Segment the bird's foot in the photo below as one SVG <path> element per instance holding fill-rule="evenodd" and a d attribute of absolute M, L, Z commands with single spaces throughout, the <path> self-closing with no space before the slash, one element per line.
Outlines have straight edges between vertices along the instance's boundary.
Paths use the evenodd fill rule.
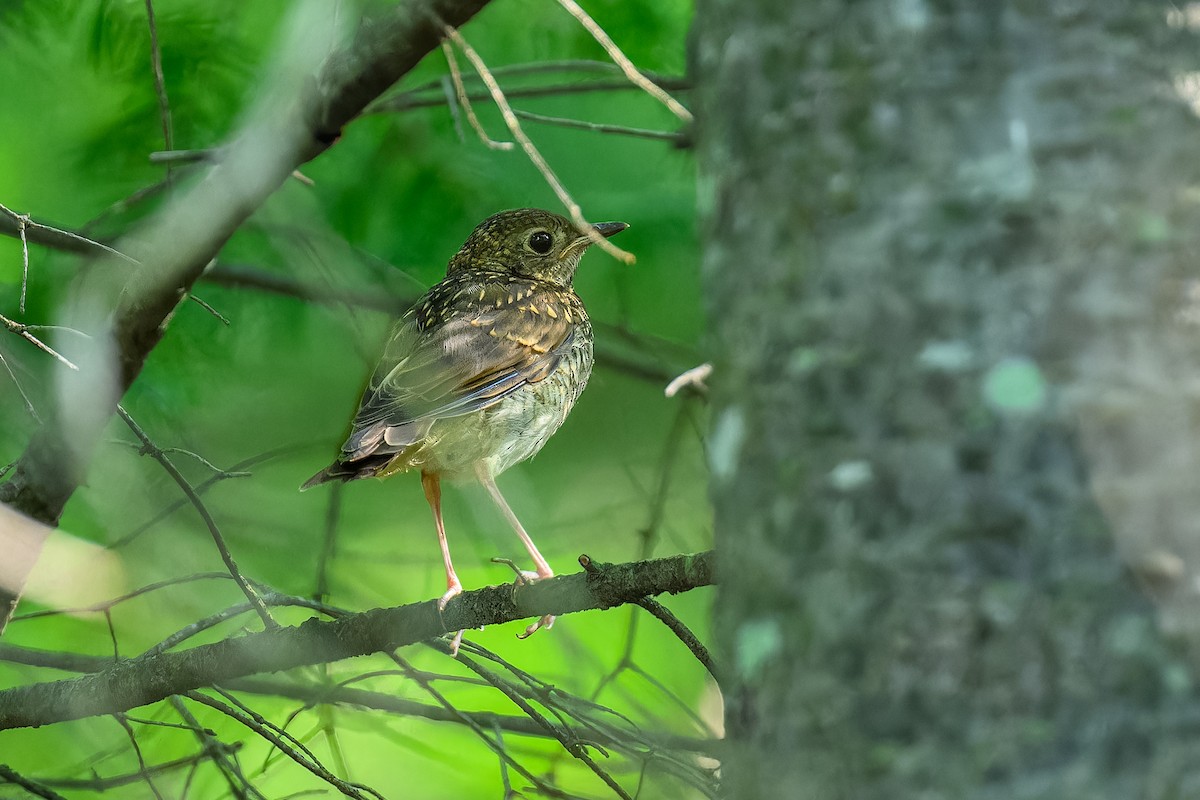
<path fill-rule="evenodd" d="M 463 592 L 463 586 L 456 580 L 448 584 L 448 588 L 445 593 L 441 596 L 437 602 L 437 607 L 439 612 L 443 612 L 449 601 Z"/>
<path fill-rule="evenodd" d="M 527 627 L 524 632 L 517 634 L 517 638 L 524 639 L 530 636 L 538 630 L 543 628 L 549 630 L 553 625 L 556 618 L 554 615 L 545 615 L 538 620 Z"/>
<path fill-rule="evenodd" d="M 458 630 L 454 635 L 450 643 L 450 650 L 449 654 L 451 658 L 456 658 L 461 644 L 464 633 L 464 630 Z"/>
<path fill-rule="evenodd" d="M 555 577 L 552 569 L 546 564 L 539 564 L 538 569 L 534 571 L 520 569 L 512 560 L 503 558 L 492 558 L 493 563 L 502 563 L 508 565 L 517 576 L 514 593 L 517 587 L 531 584 L 538 580 Z M 521 633 L 516 636 L 521 639 L 525 639 L 541 628 L 550 629 L 553 625 L 556 618 L 554 615 L 545 615 L 535 622 L 531 624 Z"/>
<path fill-rule="evenodd" d="M 437 607 L 440 615 L 444 611 L 449 601 L 463 592 L 462 584 L 456 579 L 448 582 L 448 587 L 446 591 L 437 602 Z M 463 637 L 464 631 L 460 630 L 455 632 L 450 644 L 450 654 L 452 658 L 456 657 Z"/>

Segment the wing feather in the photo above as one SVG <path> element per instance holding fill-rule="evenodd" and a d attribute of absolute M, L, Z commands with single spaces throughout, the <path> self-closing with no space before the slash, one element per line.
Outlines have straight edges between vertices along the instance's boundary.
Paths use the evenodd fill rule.
<path fill-rule="evenodd" d="M 577 321 L 583 319 L 583 309 L 577 298 L 549 285 L 503 276 L 479 277 L 436 285 L 395 327 L 355 416 L 352 432 L 342 449 L 343 460 L 357 460 L 372 455 L 399 451 L 423 438 L 435 420 L 467 414 L 489 407 L 526 384 L 539 382 L 552 373 L 563 355 L 570 349 Z"/>

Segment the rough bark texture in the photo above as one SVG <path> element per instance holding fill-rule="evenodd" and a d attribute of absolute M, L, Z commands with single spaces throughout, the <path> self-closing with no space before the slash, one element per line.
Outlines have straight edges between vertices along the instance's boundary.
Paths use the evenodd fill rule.
<path fill-rule="evenodd" d="M 329 621 L 310 619 L 298 626 L 274 629 L 180 651 L 152 653 L 108 664 L 102 671 L 69 680 L 33 684 L 0 691 L 0 730 L 41 725 L 128 710 L 197 688 L 221 684 L 237 678 L 387 651 L 455 631 L 552 614 L 558 615 L 592 609 L 602 609 L 637 601 L 654 594 L 683 592 L 713 583 L 713 558 L 712 552 L 607 566 L 589 561 L 587 572 L 544 580 L 515 589 L 512 585 L 489 587 L 464 593 L 439 614 L 435 600 L 393 608 L 375 609 Z M 97 660 L 86 657 L 56 662 L 55 654 L 45 654 L 39 663 L 89 671 L 97 668 Z M 29 662 L 36 652 L 7 647 L 3 652 L 11 660 Z"/>
<path fill-rule="evenodd" d="M 1162 6 L 1119 2 L 743 2 L 704 0 L 698 4 L 694 55 L 706 251 L 704 269 L 715 356 L 711 458 L 719 560 L 718 641 L 729 670 L 725 687 L 730 748 L 722 773 L 733 798 L 1157 798 L 1196 796 L 1200 779 L 1186 753 L 1199 744 L 1194 665 L 1162 639 L 1149 604 L 1119 558 L 1174 540 L 1167 578 L 1188 577 L 1200 482 L 1190 452 L 1164 465 L 1155 456 L 1191 434 L 1197 369 L 1195 329 L 1182 330 L 1197 246 L 1191 199 L 1200 157 L 1196 123 L 1171 91 L 1171 48 L 1193 35 L 1184 24 L 1171 29 Z M 1103 504 L 1109 528 L 1088 491 L 1089 469 L 1120 479 Z"/>

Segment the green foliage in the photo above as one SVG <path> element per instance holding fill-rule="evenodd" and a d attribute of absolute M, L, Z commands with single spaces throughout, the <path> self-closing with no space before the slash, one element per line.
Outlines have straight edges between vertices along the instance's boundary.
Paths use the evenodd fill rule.
<path fill-rule="evenodd" d="M 185 448 L 224 469 L 281 447 L 288 450 L 214 486 L 205 497 L 244 573 L 287 594 L 313 595 L 333 496 L 324 489 L 299 495 L 295 487 L 334 453 L 390 319 L 385 313 L 340 302 L 317 302 L 202 281 L 195 293 L 230 321 L 228 327 L 193 301 L 183 303 L 123 404 L 161 447 Z M 314 185 L 290 181 L 237 233 L 218 259 L 310 285 L 332 298 L 348 291 L 403 299 L 441 278 L 446 261 L 478 220 L 501 208 L 558 205 L 553 194 L 519 149 L 504 153 L 485 148 L 464 123 L 461 140 L 446 103 L 432 107 L 363 117 L 350 124 L 334 147 L 303 169 Z M 141 0 L 42 0 L 1 9 L 0 204 L 36 219 L 77 229 L 96 219 L 93 235 L 115 238 L 152 214 L 171 192 L 112 210 L 113 204 L 164 178 L 147 154 L 166 148 L 152 73 L 145 5 Z M 683 400 L 664 398 L 661 384 L 601 364 L 571 418 L 537 459 L 500 477 L 504 492 L 554 567 L 568 573 L 582 551 L 607 562 L 639 558 L 650 527 L 652 554 L 704 549 L 711 534 L 695 408 L 676 426 Z M 639 257 L 626 267 L 596 251 L 586 256 L 575 285 L 600 328 L 600 346 L 621 347 L 667 375 L 692 365 L 701 325 L 691 156 L 665 143 L 527 123 L 526 128 L 590 219 L 630 222 L 619 243 Z M 702 669 L 666 630 L 637 609 L 564 617 L 552 631 L 518 643 L 516 624 L 467 636 L 565 691 L 589 697 L 618 664 L 634 616 L 639 620 L 631 660 L 654 681 L 625 670 L 597 698 L 650 730 L 706 736 L 689 715 L 709 689 Z M 299 701 L 247 696 L 257 712 L 297 734 L 329 768 L 395 797 L 500 797 L 499 761 L 462 725 L 342 708 L 302 709 Z M 286 4 L 186 0 L 155 5 L 174 149 L 218 147 L 248 110 L 287 23 Z M 129 445 L 133 437 L 117 422 L 62 519 L 64 531 L 110 548 L 120 559 L 128 588 L 223 568 L 206 529 L 188 506 L 145 528 L 182 495 L 161 468 Z M 328 568 L 329 603 L 353 610 L 429 599 L 444 590 L 433 527 L 415 476 L 349 485 L 340 494 L 335 555 Z M 194 621 L 242 600 L 229 580 L 204 580 L 169 587 L 117 606 L 110 617 L 95 613 L 16 620 L 2 641 L 47 650 L 108 654 L 134 655 Z M 127 736 L 114 720 L 101 718 L 0 734 L 0 761 L 31 778 L 113 776 L 138 769 Z M 603 58 L 597 44 L 557 4 L 510 0 L 488 8 L 462 32 L 492 67 L 533 61 Z M 690 4 L 601 2 L 588 9 L 642 69 L 681 74 Z M 466 588 L 511 579 L 490 557 L 524 558 L 523 550 L 477 486 L 445 495 L 449 541 Z M 0 239 L 0 314 L 31 323 L 54 323 L 85 260 L 31 246 L 26 314 L 17 312 L 23 265 L 19 240 Z M 663 106 L 635 90 L 526 99 L 513 104 L 536 113 L 665 130 L 681 125 Z M 225 742 L 241 742 L 239 763 L 269 798 L 325 787 L 248 731 L 207 708 L 191 708 Z M 571 792 L 601 797 L 605 786 L 553 741 L 508 734 L 504 742 L 521 762 Z M 54 367 L 42 353 L 5 333 L 0 352 L 36 410 L 55 402 Z M 13 380 L 0 368 L 0 465 L 18 458 L 36 425 Z M 188 731 L 134 724 L 142 754 L 150 766 L 197 752 Z M 521 714 L 491 688 L 442 682 L 459 708 Z M 301 673 L 306 680 L 333 683 L 394 666 L 380 657 Z M 709 597 L 701 591 L 667 603 L 706 639 Z M 668 771 L 650 766 L 642 798 L 691 796 Z M 222 797 L 230 791 L 214 767 L 202 766 L 191 781 L 188 797 Z M 62 673 L 0 663 L 0 688 L 62 677 Z M 387 675 L 354 684 L 432 703 L 419 685 Z M 423 647 L 402 654 L 423 669 L 466 676 L 462 667 Z M 639 783 L 637 761 L 596 756 L 632 794 Z M 446 76 L 445 60 L 435 52 L 397 90 Z M 258 624 L 245 615 L 188 641 L 210 641 Z M 193 485 L 213 476 L 197 458 L 171 454 Z M 182 796 L 188 769 L 155 777 L 163 796 Z M 490 102 L 474 107 L 493 138 L 509 138 Z M 504 86 L 597 77 L 574 74 L 501 79 Z M 132 711 L 134 716 L 178 723 L 168 705 Z M 175 189 L 187 189 L 200 170 L 175 165 Z M 144 797 L 148 787 L 137 781 L 106 796 Z M 666 461 L 672 465 L 661 512 L 655 512 Z M 296 623 L 309 614 L 285 610 L 279 620 Z M 354 3 L 342 3 L 345 20 L 359 14 Z M 0 797 L 23 795 L 0 783 Z M 72 798 L 95 792 L 63 789 Z M 43 608 L 29 599 L 21 612 Z"/>

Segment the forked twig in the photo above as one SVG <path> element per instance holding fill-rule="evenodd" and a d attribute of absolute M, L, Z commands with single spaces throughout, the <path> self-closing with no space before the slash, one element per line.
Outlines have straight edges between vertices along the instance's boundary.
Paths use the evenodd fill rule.
<path fill-rule="evenodd" d="M 16 322 L 0 314 L 0 324 L 12 332 L 18 335 L 51 356 L 70 369 L 78 371 L 79 367 L 29 332 L 31 326 Z"/>
<path fill-rule="evenodd" d="M 483 143 L 491 149 L 503 151 L 510 151 L 514 146 L 512 142 L 499 141 L 491 139 L 486 132 L 474 111 L 462 80 L 462 75 L 452 48 L 448 42 L 443 41 L 441 47 L 448 64 L 450 75 L 458 105 L 463 109 L 469 123 Z"/>
<path fill-rule="evenodd" d="M 691 113 L 664 90 L 642 74 L 599 25 L 573 0 L 558 0 L 561 6 L 571 14 L 596 40 L 631 82 L 662 103 L 684 122 L 691 123 L 694 119 Z"/>
<path fill-rule="evenodd" d="M 580 231 L 586 234 L 592 242 L 609 254 L 628 265 L 637 261 L 632 254 L 617 247 L 598 233 L 584 218 L 580 209 L 534 144 L 525 133 L 499 85 L 478 53 L 470 46 L 456 29 L 443 23 L 443 31 L 465 54 L 489 91 L 512 135 L 568 211 L 570 217 Z"/>
<path fill-rule="evenodd" d="M 159 106 L 162 131 L 166 150 L 174 150 L 173 143 L 170 108 L 165 84 L 165 80 L 162 66 L 162 55 L 158 37 L 155 13 L 152 0 L 145 0 L 151 47 L 151 59 L 155 90 Z M 170 175 L 171 165 L 167 164 L 167 174 Z"/>

